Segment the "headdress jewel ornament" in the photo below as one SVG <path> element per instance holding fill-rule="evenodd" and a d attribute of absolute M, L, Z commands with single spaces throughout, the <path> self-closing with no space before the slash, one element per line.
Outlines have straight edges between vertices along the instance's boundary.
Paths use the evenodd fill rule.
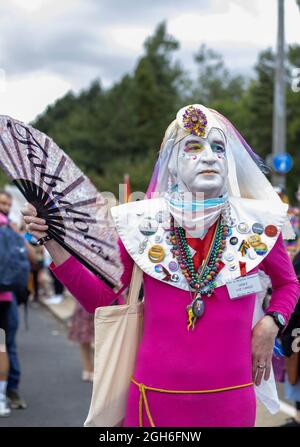
<path fill-rule="evenodd" d="M 201 137 L 205 136 L 205 132 L 207 124 L 207 118 L 203 111 L 202 110 L 191 105 L 191 106 L 187 107 L 183 115 L 182 116 L 183 126 L 185 130 L 196 136 Z"/>

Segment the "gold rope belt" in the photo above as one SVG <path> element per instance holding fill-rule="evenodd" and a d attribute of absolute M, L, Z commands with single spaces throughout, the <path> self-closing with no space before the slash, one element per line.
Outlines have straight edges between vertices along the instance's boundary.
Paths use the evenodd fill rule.
<path fill-rule="evenodd" d="M 234 386 L 216 389 L 208 390 L 170 390 L 151 387 L 147 386 L 142 383 L 138 383 L 131 375 L 130 380 L 139 387 L 140 394 L 139 401 L 139 426 L 143 428 L 143 417 L 142 413 L 143 403 L 149 420 L 152 428 L 156 426 L 155 425 L 153 419 L 151 415 L 146 394 L 146 390 L 156 391 L 161 393 L 184 394 L 199 394 L 214 393 L 226 391 L 252 386 L 253 382 L 245 384 Z"/>

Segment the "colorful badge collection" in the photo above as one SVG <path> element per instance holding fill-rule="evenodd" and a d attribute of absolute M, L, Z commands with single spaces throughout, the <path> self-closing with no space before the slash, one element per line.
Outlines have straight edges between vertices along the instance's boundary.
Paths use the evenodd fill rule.
<path fill-rule="evenodd" d="M 142 254 L 146 249 L 149 241 L 149 237 L 154 235 L 154 243 L 147 250 L 148 259 L 153 263 L 155 272 L 165 276 L 161 280 L 176 282 L 181 281 L 177 270 L 180 270 L 194 293 L 193 301 L 187 307 L 188 329 L 194 329 L 196 321 L 203 315 L 205 308 L 204 296 L 210 297 L 216 285 L 216 278 L 219 272 L 224 266 L 222 259 L 226 262 L 228 270 L 233 272 L 239 268 L 241 276 L 246 275 L 246 262 L 237 261 L 236 254 L 229 249 L 230 245 L 245 258 L 254 259 L 258 256 L 264 256 L 268 251 L 268 245 L 261 240 L 262 235 L 272 238 L 278 235 L 278 228 L 272 224 L 265 226 L 257 222 L 250 227 L 246 222 L 237 222 L 233 220 L 230 228 L 219 221 L 210 245 L 207 256 L 198 272 L 194 270 L 194 266 L 191 251 L 185 237 L 185 230 L 181 227 L 175 227 L 173 218 L 166 212 L 161 211 L 156 214 L 155 219 L 145 216 L 139 226 L 139 230 L 145 237 L 139 245 L 139 253 Z M 166 265 L 160 264 L 167 257 L 168 245 L 173 259 Z M 234 227 L 244 237 L 240 238 L 236 235 L 232 236 Z M 163 232 L 159 234 L 158 230 L 162 228 Z M 228 238 L 228 245 L 225 243 Z"/>

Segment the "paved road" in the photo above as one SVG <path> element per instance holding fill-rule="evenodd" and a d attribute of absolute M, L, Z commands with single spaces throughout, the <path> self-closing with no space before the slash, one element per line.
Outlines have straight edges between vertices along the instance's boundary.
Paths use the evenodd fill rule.
<path fill-rule="evenodd" d="M 18 426 L 41 427 L 59 427 L 82 426 L 87 414 L 93 385 L 81 381 L 81 366 L 78 346 L 67 340 L 65 327 L 44 308 L 35 309 L 29 308 L 29 331 L 24 330 L 24 322 L 22 310 L 20 317 L 20 327 L 18 335 L 18 346 L 23 373 L 21 387 L 22 394 L 28 403 L 28 408 L 24 410 L 13 410 L 10 418 L 0 418 L 0 427 L 14 427 Z"/>
<path fill-rule="evenodd" d="M 13 410 L 10 418 L 0 418 L 0 427 L 14 427 L 18 426 L 25 427 L 63 427 L 82 426 L 88 411 L 92 387 L 90 383 L 83 383 L 80 378 L 81 366 L 78 347 L 67 339 L 65 326 L 61 323 L 45 308 L 29 309 L 29 331 L 24 330 L 23 312 L 20 316 L 20 328 L 18 338 L 19 352 L 23 371 L 21 388 L 22 394 L 28 403 L 28 410 Z M 284 412 L 280 412 L 273 416 L 258 403 L 256 426 L 274 427 L 282 424 L 289 415 L 285 412 L 294 408 L 285 408 Z M 279 396 L 283 397 L 282 385 L 279 385 Z"/>

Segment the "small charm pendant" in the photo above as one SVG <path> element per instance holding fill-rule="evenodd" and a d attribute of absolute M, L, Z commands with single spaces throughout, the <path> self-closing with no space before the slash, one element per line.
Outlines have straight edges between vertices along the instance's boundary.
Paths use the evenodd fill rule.
<path fill-rule="evenodd" d="M 187 309 L 188 319 L 188 324 L 187 329 L 189 330 L 191 326 L 193 330 L 196 322 L 198 318 L 199 318 L 203 315 L 205 308 L 205 304 L 201 296 L 201 294 L 197 294 L 196 298 L 193 300 L 191 304 L 187 306 L 186 311 Z"/>
<path fill-rule="evenodd" d="M 201 296 L 198 295 L 193 301 L 192 304 L 193 315 L 194 314 L 196 318 L 200 318 L 203 314 L 205 309 L 205 304 Z"/>

